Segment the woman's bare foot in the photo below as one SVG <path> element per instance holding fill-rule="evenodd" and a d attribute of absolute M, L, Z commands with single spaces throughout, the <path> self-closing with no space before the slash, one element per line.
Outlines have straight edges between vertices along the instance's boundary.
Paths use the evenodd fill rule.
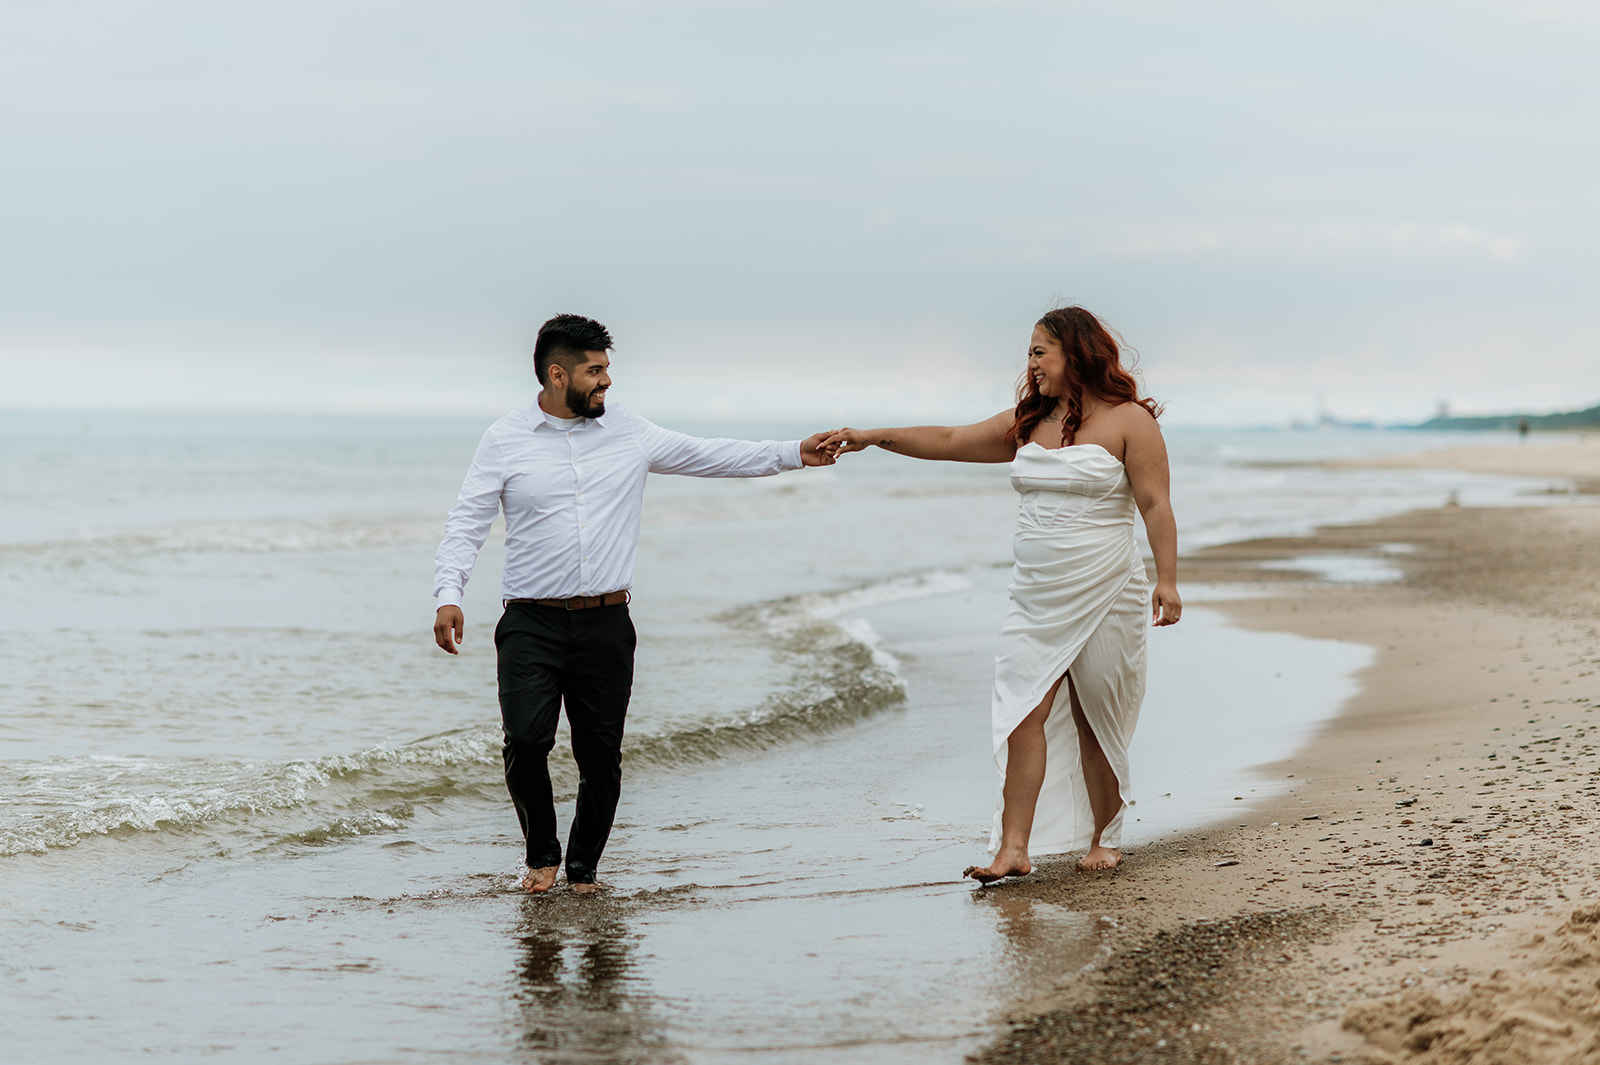
<path fill-rule="evenodd" d="M 568 884 L 574 893 L 582 895 L 590 895 L 599 892 L 601 886 L 596 882 L 579 882 Z"/>
<path fill-rule="evenodd" d="M 1078 861 L 1077 868 L 1082 871 L 1107 871 L 1116 868 L 1121 858 L 1120 850 L 1103 847 L 1097 844 L 1090 847 L 1086 855 Z"/>
<path fill-rule="evenodd" d="M 550 891 L 555 884 L 559 866 L 535 868 L 528 868 L 520 883 L 523 889 L 531 893 L 544 893 Z"/>
<path fill-rule="evenodd" d="M 983 884 L 989 884 L 1007 877 L 1024 876 L 1031 873 L 1031 864 L 1026 853 L 1010 853 L 1004 847 L 987 867 L 969 866 L 963 872 L 963 877 L 974 879 Z"/>

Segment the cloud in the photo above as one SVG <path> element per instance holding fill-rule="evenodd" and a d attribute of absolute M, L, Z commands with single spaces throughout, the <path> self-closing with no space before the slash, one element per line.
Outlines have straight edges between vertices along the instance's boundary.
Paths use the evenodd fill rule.
<path fill-rule="evenodd" d="M 913 50 L 892 52 L 885 55 L 882 60 L 884 67 L 890 70 L 899 71 L 928 72 L 941 73 L 964 68 L 970 65 L 970 61 L 964 56 L 956 52 L 940 50 Z"/>
<path fill-rule="evenodd" d="M 1463 7 L 1496 14 L 1507 18 L 1538 23 L 1573 24 L 1600 27 L 1600 9 L 1590 0 L 1466 0 L 1465 4 L 1457 0 L 1434 0 L 1434 6 L 1453 11 Z"/>
<path fill-rule="evenodd" d="M 708 396 L 752 415 L 798 408 L 950 419 L 1006 401 L 1028 325 L 1057 295 L 1104 313 L 1144 351 L 1151 387 L 1187 419 L 1249 419 L 1248 402 L 1306 410 L 1306 388 L 1345 389 L 1341 366 L 1394 370 L 1392 405 L 1532 400 L 1533 387 L 1505 380 L 1508 361 L 1576 402 L 1600 393 L 1591 307 L 1600 214 L 1587 180 L 1600 162 L 1590 128 L 1600 97 L 1599 41 L 1574 4 L 1352 0 L 1088 3 L 602 3 L 577 5 L 356 0 L 254 4 L 72 2 L 19 7 L 0 42 L 0 232 L 1 405 L 307 405 L 430 411 L 438 397 L 491 414 L 523 394 L 526 333 L 547 314 L 570 309 L 599 315 L 624 338 L 628 388 L 648 386 L 653 413 L 706 410 Z M 694 373 L 657 372 L 657 354 Z"/>
<path fill-rule="evenodd" d="M 1083 251 L 1115 257 L 1160 258 L 1251 257 L 1261 259 L 1378 255 L 1422 258 L 1464 256 L 1504 261 L 1519 259 L 1530 245 L 1526 237 L 1514 234 L 1492 235 L 1458 221 L 1445 224 L 1293 221 L 1248 221 L 1219 223 L 1189 222 L 1161 225 L 1134 223 L 1123 226 L 1097 225 L 1082 237 Z"/>

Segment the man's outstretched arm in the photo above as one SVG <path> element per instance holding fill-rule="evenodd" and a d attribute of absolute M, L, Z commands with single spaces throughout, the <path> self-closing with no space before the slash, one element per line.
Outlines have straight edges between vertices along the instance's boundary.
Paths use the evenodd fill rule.
<path fill-rule="evenodd" d="M 634 432 L 648 459 L 650 472 L 706 477 L 760 477 L 806 466 L 832 465 L 836 457 L 820 445 L 826 434 L 816 434 L 802 441 L 755 441 L 696 437 L 663 428 L 634 414 Z"/>

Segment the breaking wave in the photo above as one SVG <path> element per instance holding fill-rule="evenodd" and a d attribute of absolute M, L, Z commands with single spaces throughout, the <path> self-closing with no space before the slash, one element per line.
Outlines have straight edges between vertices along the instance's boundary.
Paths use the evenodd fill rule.
<path fill-rule="evenodd" d="M 0 786 L 0 857 L 70 847 L 89 837 L 214 829 L 245 833 L 272 843 L 317 844 L 347 837 L 398 830 L 420 806 L 460 798 L 501 798 L 501 734 L 496 726 L 478 726 L 429 736 L 407 744 L 292 762 L 100 756 L 11 763 L 12 778 Z M 755 631 L 791 669 L 790 682 L 744 713 L 725 719 L 678 719 L 658 731 L 629 734 L 624 746 L 624 765 L 645 772 L 732 757 L 841 730 L 904 702 L 905 690 L 896 664 L 865 620 L 841 616 L 872 605 L 962 590 L 968 583 L 958 576 L 934 572 L 825 594 L 788 598 L 741 608 L 719 619 L 731 626 Z M 568 757 L 551 757 L 551 774 L 558 798 L 570 798 L 577 789 L 577 769 Z"/>
<path fill-rule="evenodd" d="M 0 543 L 0 555 L 25 556 L 31 558 L 76 560 L 160 553 L 233 552 L 237 553 L 304 552 L 393 546 L 437 542 L 443 528 L 438 519 L 403 515 L 314 520 L 267 520 L 192 522 L 103 531 L 90 529 L 76 536 L 46 540 Z"/>

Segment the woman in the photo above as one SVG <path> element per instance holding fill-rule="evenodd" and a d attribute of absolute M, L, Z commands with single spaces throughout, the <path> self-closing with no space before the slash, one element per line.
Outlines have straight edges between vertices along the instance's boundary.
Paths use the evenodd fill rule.
<path fill-rule="evenodd" d="M 1145 605 L 1147 593 L 1154 625 L 1178 622 L 1182 604 L 1175 583 L 1177 533 L 1170 502 L 1168 457 L 1157 422 L 1161 407 L 1138 394 L 1137 382 L 1120 363 L 1118 342 L 1089 311 L 1073 306 L 1050 311 L 1035 325 L 1017 406 L 973 425 L 837 431 L 821 444 L 839 455 L 872 446 L 921 459 L 1012 463 L 1012 483 L 1021 496 L 1009 614 L 1001 628 L 992 710 L 994 752 L 1002 777 L 1002 794 L 989 849 L 993 861 L 963 874 L 984 883 L 1031 872 L 1030 855 L 1088 849 L 1078 868 L 1103 871 L 1119 864 L 1122 817 L 1128 794 L 1127 751 L 1145 689 Z M 1150 593 L 1134 539 L 1133 510 L 1138 505 L 1156 562 L 1156 584 Z"/>

